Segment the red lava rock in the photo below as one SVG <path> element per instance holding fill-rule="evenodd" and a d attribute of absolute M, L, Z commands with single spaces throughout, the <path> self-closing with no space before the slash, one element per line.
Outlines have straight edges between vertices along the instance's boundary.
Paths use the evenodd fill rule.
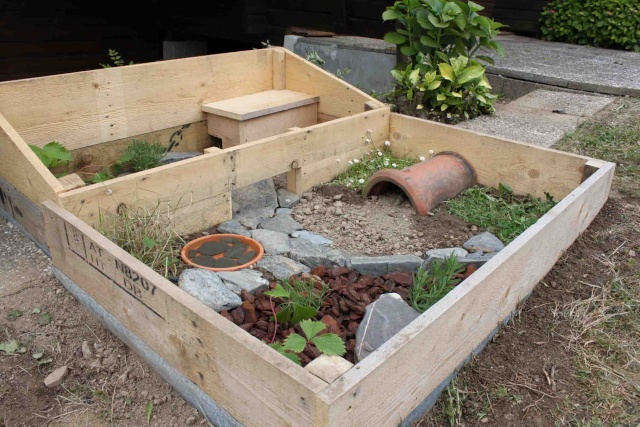
<path fill-rule="evenodd" d="M 325 324 L 327 328 L 324 331 L 327 333 L 333 333 L 338 334 L 340 333 L 340 329 L 337 321 L 334 317 L 327 315 L 326 315 L 322 317 L 321 321 Z"/>
<path fill-rule="evenodd" d="M 245 323 L 239 326 L 244 330 L 248 332 L 252 330 L 254 326 L 254 324 L 252 323 Z"/>
<path fill-rule="evenodd" d="M 267 332 L 257 329 L 254 328 L 251 332 L 252 335 L 259 339 L 263 339 L 268 336 Z"/>
<path fill-rule="evenodd" d="M 240 325 L 245 322 L 244 321 L 244 316 L 245 318 L 244 312 L 241 308 L 237 308 L 231 311 L 231 315 L 233 319 L 233 321 L 236 325 Z"/>
<path fill-rule="evenodd" d="M 251 303 L 254 303 L 256 298 L 255 297 L 255 296 L 250 293 L 245 289 L 242 289 L 240 296 L 241 296 L 242 301 L 247 301 Z"/>
<path fill-rule="evenodd" d="M 320 356 L 321 354 L 319 350 L 314 346 L 310 344 L 309 344 L 304 348 L 304 353 L 312 359 L 314 359 Z"/>
<path fill-rule="evenodd" d="M 371 286 L 373 284 L 374 278 L 373 276 L 365 275 L 361 275 L 357 281 L 358 282 L 356 282 L 358 286 L 367 287 Z"/>
<path fill-rule="evenodd" d="M 267 321 L 264 320 L 260 320 L 255 324 L 256 328 L 257 328 L 261 330 L 266 331 L 268 330 L 269 324 Z"/>
<path fill-rule="evenodd" d="M 339 277 L 348 275 L 351 271 L 350 269 L 343 267 L 338 267 L 326 271 L 326 275 L 334 279 Z"/>
<path fill-rule="evenodd" d="M 357 270 L 354 270 L 348 275 L 347 280 L 348 284 L 352 284 L 356 282 L 360 276 L 360 274 Z"/>
<path fill-rule="evenodd" d="M 310 274 L 315 275 L 319 277 L 321 277 L 325 275 L 326 269 L 324 266 L 321 265 L 316 267 L 310 271 Z"/>
<path fill-rule="evenodd" d="M 270 303 L 269 298 L 268 296 L 263 296 L 265 297 L 256 299 L 255 304 L 256 308 L 261 311 L 266 312 L 272 312 Z M 274 303 L 274 308 L 277 304 Z"/>
<path fill-rule="evenodd" d="M 395 285 L 410 287 L 413 283 L 413 274 L 406 272 L 398 272 L 396 273 L 391 273 L 382 277 L 388 280 L 392 280 L 397 284 Z"/>
<path fill-rule="evenodd" d="M 359 324 L 358 322 L 352 321 L 348 324 L 347 328 L 349 331 L 355 334 L 358 328 Z"/>
<path fill-rule="evenodd" d="M 393 292 L 393 291 L 396 285 L 395 281 L 391 280 L 386 280 L 384 283 L 383 287 L 386 293 Z"/>
<path fill-rule="evenodd" d="M 255 308 L 254 304 L 253 304 L 248 301 L 244 301 L 241 306 L 245 313 L 245 319 L 251 322 L 252 323 L 256 323 L 257 321 L 257 317 L 255 312 Z"/>
<path fill-rule="evenodd" d="M 342 299 L 340 299 L 339 302 L 339 306 L 341 311 L 347 313 L 345 312 L 349 312 L 349 307 L 347 304 L 346 300 Z"/>

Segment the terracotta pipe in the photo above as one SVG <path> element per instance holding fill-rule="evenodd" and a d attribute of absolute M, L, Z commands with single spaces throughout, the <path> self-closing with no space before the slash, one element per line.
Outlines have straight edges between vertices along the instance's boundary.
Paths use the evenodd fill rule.
<path fill-rule="evenodd" d="M 424 216 L 443 201 L 456 196 L 476 183 L 476 173 L 470 164 L 459 154 L 452 152 L 442 152 L 427 160 L 420 162 L 402 170 L 392 169 L 386 169 L 378 171 L 370 177 L 363 191 L 365 197 L 379 195 L 389 190 L 390 186 L 397 186 L 407 195 L 419 215 Z"/>

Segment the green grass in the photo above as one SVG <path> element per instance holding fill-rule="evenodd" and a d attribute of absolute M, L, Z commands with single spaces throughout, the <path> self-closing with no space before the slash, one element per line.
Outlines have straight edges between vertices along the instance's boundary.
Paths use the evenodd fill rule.
<path fill-rule="evenodd" d="M 554 148 L 616 163 L 616 174 L 618 182 L 618 188 L 621 193 L 640 200 L 640 120 L 632 120 L 620 123 L 601 121 L 584 123 L 575 131 L 566 135 Z M 614 113 L 624 114 L 626 109 L 640 109 L 640 101 L 630 100 L 619 105 Z"/>
<path fill-rule="evenodd" d="M 412 307 L 419 312 L 422 313 L 432 306 L 449 293 L 460 280 L 454 276 L 463 271 L 463 267 L 458 261 L 456 256 L 452 253 L 445 261 L 435 260 L 431 266 L 430 270 L 426 271 L 421 267 L 414 273 L 412 286 L 410 287 L 409 302 Z"/>
<path fill-rule="evenodd" d="M 457 197 L 444 202 L 451 214 L 492 233 L 506 244 L 510 242 L 534 223 L 556 204 L 548 195 L 547 200 L 543 200 L 527 196 L 515 196 L 509 188 L 500 184 L 497 191 L 491 188 L 476 186 L 469 188 Z"/>
<path fill-rule="evenodd" d="M 395 157 L 387 147 L 378 150 L 374 149 L 367 153 L 360 159 L 351 159 L 339 160 L 349 162 L 349 168 L 344 172 L 340 174 L 328 184 L 333 185 L 344 185 L 352 188 L 356 190 L 363 190 L 368 178 L 376 172 L 383 169 L 402 169 L 410 166 L 418 162 L 418 159 Z"/>

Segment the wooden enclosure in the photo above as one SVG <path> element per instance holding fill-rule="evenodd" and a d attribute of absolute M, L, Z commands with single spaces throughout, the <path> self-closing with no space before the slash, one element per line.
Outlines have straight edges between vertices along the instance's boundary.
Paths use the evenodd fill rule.
<path fill-rule="evenodd" d="M 288 51 L 274 48 L 84 72 L 0 84 L 0 207 L 52 253 L 53 265 L 240 423 L 247 426 L 392 426 L 408 418 L 483 342 L 534 288 L 567 248 L 585 230 L 607 200 L 614 171 L 612 163 L 492 137 L 442 124 L 391 113 L 388 107 Z M 395 155 L 428 156 L 429 152 L 453 151 L 463 155 L 476 170 L 479 184 L 495 187 L 500 183 L 510 186 L 516 194 L 551 195 L 560 203 L 449 294 L 368 357 L 331 383 L 316 377 L 210 309 L 136 259 L 96 231 L 101 212 L 116 210 L 120 204 L 160 204 L 174 212 L 174 225 L 185 233 L 203 230 L 231 217 L 231 190 L 286 172 L 289 189 L 298 193 L 336 176 L 354 158 L 388 140 Z M 219 149 L 210 138 L 203 105 L 266 92 L 284 90 L 306 94 L 315 100 L 316 124 L 298 125 L 263 138 Z M 43 145 L 52 140 L 63 142 L 79 158 L 108 162 L 116 160 L 132 137 L 156 139 L 175 150 L 205 152 L 196 158 L 73 189 L 78 180 L 59 180 L 40 163 L 27 144 Z M 260 104 L 261 111 L 274 107 Z"/>

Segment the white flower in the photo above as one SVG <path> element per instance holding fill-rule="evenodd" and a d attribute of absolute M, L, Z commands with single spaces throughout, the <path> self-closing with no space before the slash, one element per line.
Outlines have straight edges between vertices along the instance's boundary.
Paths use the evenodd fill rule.
<path fill-rule="evenodd" d="M 433 150 L 429 150 L 429 154 L 431 158 L 434 154 L 434 151 Z"/>
<path fill-rule="evenodd" d="M 350 187 L 351 185 L 350 181 L 348 184 L 347 182 L 347 187 Z"/>
<path fill-rule="evenodd" d="M 361 161 L 359 159 L 355 159 L 352 161 L 356 164 L 357 164 Z"/>
<path fill-rule="evenodd" d="M 424 156 L 420 156 L 419 159 L 421 161 L 425 161 L 425 157 Z"/>
<path fill-rule="evenodd" d="M 378 156 L 382 156 L 383 155 L 381 151 L 378 151 L 377 154 Z"/>
<path fill-rule="evenodd" d="M 360 179 L 357 181 L 361 184 L 364 183 L 364 179 L 360 178 L 362 179 Z"/>
<path fill-rule="evenodd" d="M 350 160 L 348 163 L 349 165 L 353 165 L 353 161 Z"/>
<path fill-rule="evenodd" d="M 418 110 L 424 109 L 424 105 L 422 104 L 418 104 L 416 108 Z"/>
<path fill-rule="evenodd" d="M 339 163 L 340 161 L 340 159 L 336 159 L 336 162 Z"/>
<path fill-rule="evenodd" d="M 389 140 L 386 140 L 384 144 L 386 147 L 389 147 L 391 144 Z"/>
<path fill-rule="evenodd" d="M 393 168 L 397 167 L 396 163 L 392 163 L 392 167 L 395 167 Z"/>

